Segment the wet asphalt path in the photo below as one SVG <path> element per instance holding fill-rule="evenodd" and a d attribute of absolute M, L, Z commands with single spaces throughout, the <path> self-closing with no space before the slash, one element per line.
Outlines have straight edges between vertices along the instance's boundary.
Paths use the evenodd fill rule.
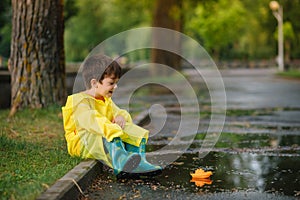
<path fill-rule="evenodd" d="M 132 98 L 133 104 L 130 112 L 138 112 L 145 108 L 150 108 L 153 104 L 162 106 L 151 111 L 151 120 L 143 126 L 151 131 L 147 149 L 149 160 L 165 165 L 162 175 L 151 179 L 143 180 L 117 180 L 111 175 L 110 170 L 105 169 L 101 175 L 86 192 L 89 199 L 295 199 L 300 197 L 300 85 L 300 81 L 280 78 L 275 75 L 275 70 L 265 69 L 239 69 L 237 70 L 223 70 L 221 74 L 225 85 L 227 105 L 227 115 L 222 132 L 213 148 L 204 158 L 198 156 L 210 123 L 210 96 L 204 81 L 194 71 L 186 71 L 201 103 L 200 110 L 201 119 L 197 132 L 191 133 L 187 131 L 185 135 L 176 135 L 180 124 L 188 130 L 192 125 L 188 120 L 182 123 L 182 115 L 193 121 L 193 108 L 188 108 L 184 111 L 180 110 L 180 106 L 175 96 L 169 93 L 156 95 L 146 88 Z M 199 167 L 213 172 L 211 181 L 200 186 L 191 180 L 190 173 Z M 127 102 L 121 97 L 130 91 L 130 84 L 134 84 L 134 79 L 123 88 L 119 86 L 120 92 L 116 95 L 117 103 L 122 106 Z M 173 155 L 177 159 L 170 163 L 168 163 Z M 157 129 L 157 124 L 163 121 L 162 126 Z M 189 143 L 189 137 L 193 135 L 193 141 Z M 187 144 L 189 148 L 181 148 Z M 164 150 L 167 145 L 170 149 Z"/>

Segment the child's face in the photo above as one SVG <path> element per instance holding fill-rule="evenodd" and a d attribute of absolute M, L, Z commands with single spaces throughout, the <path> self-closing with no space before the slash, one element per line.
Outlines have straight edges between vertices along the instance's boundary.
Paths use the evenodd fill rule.
<path fill-rule="evenodd" d="M 115 76 L 106 76 L 102 81 L 102 83 L 98 82 L 95 94 L 96 98 L 99 97 L 111 97 L 114 91 L 117 87 L 117 83 L 119 79 L 114 77 Z"/>

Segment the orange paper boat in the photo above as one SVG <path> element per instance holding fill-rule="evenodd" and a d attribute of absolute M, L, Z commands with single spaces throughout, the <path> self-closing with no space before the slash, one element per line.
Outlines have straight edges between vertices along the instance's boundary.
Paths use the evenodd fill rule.
<path fill-rule="evenodd" d="M 192 173 L 189 175 L 191 175 L 193 179 L 205 179 L 209 178 L 212 174 L 212 172 L 210 171 L 205 172 L 203 169 L 198 169 L 194 172 L 196 173 Z"/>
<path fill-rule="evenodd" d="M 191 178 L 193 179 L 189 182 L 194 182 L 196 186 L 203 187 L 206 183 L 208 185 L 212 184 L 212 180 L 208 179 L 210 178 L 204 179 L 197 179 Z"/>

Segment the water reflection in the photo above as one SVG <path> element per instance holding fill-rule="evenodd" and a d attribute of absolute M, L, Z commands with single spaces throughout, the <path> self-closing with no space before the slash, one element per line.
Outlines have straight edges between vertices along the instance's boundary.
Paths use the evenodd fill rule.
<path fill-rule="evenodd" d="M 176 162 L 183 162 L 183 165 L 171 165 L 166 168 L 161 176 L 158 178 L 162 185 L 179 185 L 191 192 L 205 191 L 209 193 L 214 192 L 234 191 L 238 190 L 247 191 L 270 192 L 283 193 L 281 194 L 293 196 L 299 192 L 300 176 L 300 161 L 299 157 L 270 156 L 248 153 L 231 154 L 218 152 L 219 153 L 213 152 L 203 159 L 198 159 L 197 154 L 185 154 Z M 197 188 L 193 183 L 186 184 L 191 178 L 189 173 L 200 167 L 204 167 L 208 170 L 213 170 L 214 172 L 211 179 L 214 182 L 210 185 L 204 185 L 203 188 Z"/>
<path fill-rule="evenodd" d="M 196 186 L 203 187 L 205 185 L 211 185 L 213 181 L 209 179 L 196 179 L 192 178 L 190 182 L 194 182 Z"/>
<path fill-rule="evenodd" d="M 232 157 L 232 164 L 231 169 L 236 172 L 230 177 L 229 175 L 228 179 L 233 182 L 235 187 L 240 187 L 242 184 L 246 189 L 246 187 L 251 188 L 255 188 L 260 192 L 261 192 L 265 191 L 265 187 L 266 183 L 264 178 L 263 175 L 269 173 L 271 168 L 273 168 L 273 165 L 275 165 L 278 163 L 271 163 L 269 157 L 263 156 L 265 157 L 262 157 L 256 154 L 241 154 Z"/>

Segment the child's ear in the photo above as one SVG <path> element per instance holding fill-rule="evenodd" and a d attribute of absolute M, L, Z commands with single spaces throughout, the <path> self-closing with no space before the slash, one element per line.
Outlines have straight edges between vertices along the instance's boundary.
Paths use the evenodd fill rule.
<path fill-rule="evenodd" d="M 91 79 L 90 83 L 92 88 L 97 88 L 98 87 L 97 83 L 99 82 L 95 79 Z"/>

